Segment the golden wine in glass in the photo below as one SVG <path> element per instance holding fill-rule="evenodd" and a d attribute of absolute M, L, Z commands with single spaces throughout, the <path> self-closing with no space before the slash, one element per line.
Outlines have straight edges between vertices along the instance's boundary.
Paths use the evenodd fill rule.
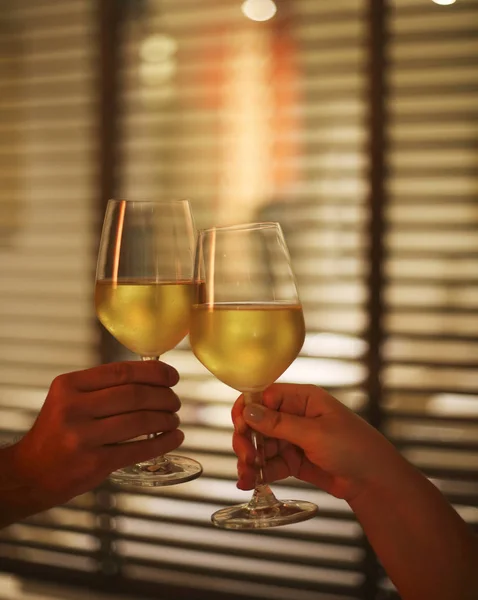
<path fill-rule="evenodd" d="M 279 223 L 254 223 L 240 226 L 207 229 L 199 232 L 196 249 L 195 270 L 196 293 L 191 312 L 190 341 L 194 353 L 201 363 L 222 382 L 243 393 L 246 403 L 261 403 L 263 391 L 279 377 L 297 357 L 305 339 L 305 324 L 289 254 Z M 222 509 L 212 515 L 212 522 L 219 527 L 231 529 L 267 528 L 306 520 L 316 515 L 318 506 L 309 502 L 293 500 L 277 500 L 265 481 L 263 470 L 264 463 L 263 442 L 259 434 L 250 432 L 257 456 L 256 485 L 251 502 Z"/>
<path fill-rule="evenodd" d="M 189 201 L 183 200 L 166 202 L 158 201 L 142 201 L 110 200 L 107 205 L 99 249 L 96 278 L 95 301 L 97 316 L 105 328 L 124 346 L 145 360 L 158 360 L 162 354 L 174 348 L 188 333 L 194 288 L 192 277 L 195 231 Z M 195 479 L 202 473 L 202 466 L 194 459 L 169 454 L 116 471 L 109 477 L 114 483 L 149 487 L 171 485 Z"/>

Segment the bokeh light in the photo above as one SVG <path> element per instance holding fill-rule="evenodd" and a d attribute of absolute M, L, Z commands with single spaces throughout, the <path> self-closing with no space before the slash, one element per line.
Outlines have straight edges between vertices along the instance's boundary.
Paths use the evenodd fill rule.
<path fill-rule="evenodd" d="M 242 11 L 247 18 L 256 21 L 266 21 L 272 18 L 277 13 L 277 8 L 273 0 L 246 0 L 242 5 Z"/>
<path fill-rule="evenodd" d="M 140 54 L 142 59 L 146 62 L 154 63 L 169 59 L 177 50 L 177 43 L 175 39 L 170 36 L 162 34 L 156 34 L 148 37 L 144 40 L 140 48 Z"/>

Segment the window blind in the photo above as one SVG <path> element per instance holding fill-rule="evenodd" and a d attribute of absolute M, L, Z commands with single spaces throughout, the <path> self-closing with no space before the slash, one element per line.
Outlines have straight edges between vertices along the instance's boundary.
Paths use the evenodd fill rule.
<path fill-rule="evenodd" d="M 93 3 L 83 0 L 60 1 L 6 0 L 0 6 L 0 399 L 0 441 L 9 443 L 29 428 L 45 398 L 52 379 L 60 373 L 87 367 L 97 362 L 97 329 L 92 317 L 91 298 L 93 269 L 96 169 L 96 102 L 93 80 L 95 76 L 95 46 L 92 42 L 96 25 Z M 95 536 L 94 494 L 77 499 L 68 506 L 56 508 L 26 522 L 9 527 L 0 533 L 0 568 L 23 570 L 28 564 L 47 568 L 53 566 L 80 572 L 95 570 L 98 541 Z"/>
<path fill-rule="evenodd" d="M 477 368 L 478 352 L 477 323 L 478 223 L 477 179 L 478 99 L 478 4 L 465 0 L 447 7 L 417 0 L 396 0 L 390 15 L 388 127 L 389 148 L 387 185 L 389 200 L 387 215 L 386 258 L 384 373 L 384 429 L 405 456 L 423 470 L 446 495 L 469 524 L 476 529 L 478 497 L 478 381 Z"/>
<path fill-rule="evenodd" d="M 138 199 L 190 197 L 198 227 L 258 220 L 280 220 L 289 246 L 306 315 L 307 337 L 301 355 L 281 380 L 316 383 L 362 414 L 378 414 L 381 428 L 404 453 L 434 481 L 473 527 L 477 519 L 477 338 L 475 313 L 477 297 L 477 65 L 478 15 L 475 0 L 458 0 L 454 6 L 439 6 L 428 0 L 393 0 L 386 14 L 385 172 L 383 288 L 374 291 L 382 297 L 385 312 L 380 322 L 383 397 L 368 399 L 370 266 L 366 259 L 370 249 L 369 156 L 369 2 L 358 0 L 277 2 L 278 14 L 267 24 L 246 20 L 236 0 L 117 0 L 121 10 L 119 93 L 115 174 L 119 196 Z M 97 3 L 88 0 L 7 1 L 0 7 L 0 276 L 0 437 L 7 442 L 29 427 L 55 374 L 97 363 L 99 342 L 91 298 L 99 206 L 96 132 L 100 113 L 95 84 L 100 75 Z M 4 531 L 0 538 L 0 569 L 146 597 L 352 600 L 396 597 L 383 571 L 376 576 L 373 557 L 347 504 L 291 479 L 274 486 L 279 497 L 300 497 L 319 504 L 319 517 L 309 522 L 261 533 L 220 531 L 208 521 L 213 510 L 249 498 L 235 488 L 235 458 L 232 452 L 230 410 L 237 393 L 216 381 L 194 358 L 186 341 L 164 358 L 180 370 L 181 417 L 186 435 L 184 452 L 204 464 L 204 477 L 185 485 L 149 491 L 104 487 Z M 120 351 L 110 358 L 130 357 Z"/>

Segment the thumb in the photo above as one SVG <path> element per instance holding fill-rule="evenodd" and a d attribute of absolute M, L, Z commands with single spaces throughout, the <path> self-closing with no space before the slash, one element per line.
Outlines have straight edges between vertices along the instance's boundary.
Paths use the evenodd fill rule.
<path fill-rule="evenodd" d="M 243 412 L 243 417 L 245 421 L 250 428 L 267 436 L 284 440 L 303 448 L 306 431 L 310 428 L 310 419 L 269 409 L 262 405 L 253 403 L 246 406 Z"/>

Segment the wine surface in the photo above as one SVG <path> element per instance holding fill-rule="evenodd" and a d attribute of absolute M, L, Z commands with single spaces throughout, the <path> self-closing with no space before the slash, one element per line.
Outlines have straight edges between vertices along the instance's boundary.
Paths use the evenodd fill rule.
<path fill-rule="evenodd" d="M 289 366 L 294 360 L 302 347 L 305 335 L 305 327 L 301 305 L 276 303 L 264 304 L 251 304 L 247 303 L 235 304 L 224 303 L 210 306 L 206 305 L 193 305 L 191 314 L 190 337 L 191 346 L 196 356 L 204 366 L 220 380 L 241 392 L 262 390 L 275 381 Z"/>

